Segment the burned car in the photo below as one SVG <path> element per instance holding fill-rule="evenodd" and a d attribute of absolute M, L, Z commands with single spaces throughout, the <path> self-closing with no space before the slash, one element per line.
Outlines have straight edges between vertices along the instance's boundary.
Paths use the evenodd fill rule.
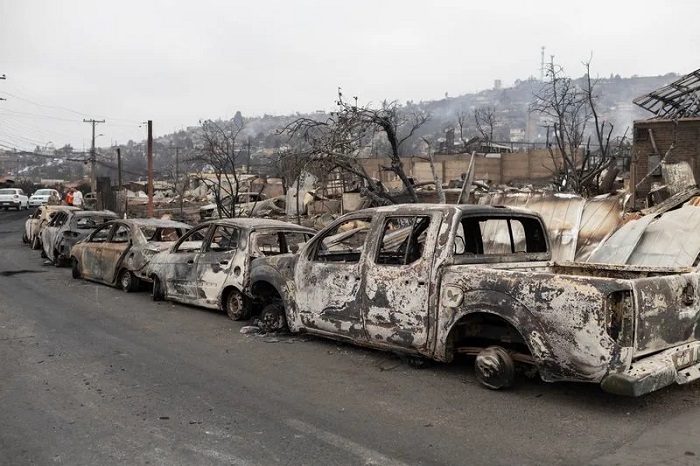
<path fill-rule="evenodd" d="M 153 256 L 171 246 L 192 227 L 184 223 L 162 219 L 120 219 L 106 222 L 93 231 L 87 238 L 73 246 L 70 255 L 73 278 L 83 278 L 116 286 L 127 292 L 139 290 L 142 280 L 149 280 L 144 273 L 146 266 Z"/>
<path fill-rule="evenodd" d="M 25 223 L 25 228 L 22 238 L 23 242 L 30 244 L 32 249 L 38 250 L 41 249 L 41 230 L 46 227 L 55 214 L 60 210 L 67 211 L 80 209 L 76 207 L 56 205 L 43 205 L 38 207 L 37 207 L 33 213 Z"/>
<path fill-rule="evenodd" d="M 545 382 L 574 381 L 600 384 L 603 390 L 620 395 L 638 396 L 674 384 L 684 384 L 700 379 L 700 273 L 691 268 L 676 268 L 551 262 L 551 246 L 541 215 L 523 209 L 466 205 L 409 204 L 361 210 L 339 218 L 309 241 L 298 254 L 258 258 L 250 265 L 251 297 L 269 300 L 258 319 L 264 324 L 285 323 L 293 333 L 305 332 L 417 357 L 449 362 L 459 354 L 473 356 L 476 378 L 486 387 L 496 389 L 511 386 L 520 365 L 525 373 L 538 373 Z"/>
<path fill-rule="evenodd" d="M 46 227 L 41 231 L 42 255 L 58 266 L 67 265 L 68 260 L 72 246 L 89 235 L 94 229 L 107 221 L 119 217 L 112 211 L 94 211 L 72 210 L 63 208 L 59 210 L 53 217 Z"/>
<path fill-rule="evenodd" d="M 195 227 L 184 236 L 170 249 L 154 256 L 148 266 L 147 274 L 153 282 L 153 300 L 166 299 L 225 311 L 230 318 L 237 320 L 249 318 L 251 314 L 251 303 L 247 296 L 250 261 L 265 256 L 297 252 L 300 246 L 314 236 L 315 230 L 286 222 L 268 219 L 251 218 L 213 220 Z"/>

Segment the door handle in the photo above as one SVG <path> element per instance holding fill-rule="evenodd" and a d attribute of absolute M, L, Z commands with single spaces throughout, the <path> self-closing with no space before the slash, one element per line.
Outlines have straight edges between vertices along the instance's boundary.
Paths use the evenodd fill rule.
<path fill-rule="evenodd" d="M 225 260 L 221 261 L 218 263 L 221 265 L 228 265 L 229 261 Z"/>
<path fill-rule="evenodd" d="M 194 260 L 192 259 L 189 260 L 185 263 L 189 264 L 193 264 L 194 262 Z"/>

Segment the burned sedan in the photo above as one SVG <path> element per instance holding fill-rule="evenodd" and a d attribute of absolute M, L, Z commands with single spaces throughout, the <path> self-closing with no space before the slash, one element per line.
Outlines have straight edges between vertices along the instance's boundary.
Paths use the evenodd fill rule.
<path fill-rule="evenodd" d="M 312 229 L 277 220 L 253 218 L 221 219 L 203 223 L 190 231 L 170 249 L 154 256 L 148 267 L 148 276 L 153 280 L 153 300 L 167 299 L 208 308 L 224 310 L 232 320 L 241 320 L 249 318 L 252 312 L 251 304 L 247 296 L 249 285 L 249 266 L 253 258 L 288 253 L 296 253 L 301 245 L 310 239 L 316 232 Z"/>
<path fill-rule="evenodd" d="M 137 290 L 144 279 L 148 280 L 144 270 L 153 256 L 171 246 L 191 228 L 188 224 L 170 220 L 158 219 L 121 219 L 110 221 L 94 230 L 85 240 L 78 243 L 72 248 L 70 256 L 73 278 L 83 278 L 116 286 L 127 292 Z"/>
<path fill-rule="evenodd" d="M 41 254 L 57 266 L 66 265 L 72 246 L 89 235 L 96 228 L 109 220 L 116 219 L 117 215 L 110 211 L 89 211 L 60 209 L 53 217 L 49 223 L 41 232 L 41 239 L 43 250 Z"/>
<path fill-rule="evenodd" d="M 56 205 L 42 205 L 37 207 L 33 213 L 25 223 L 25 228 L 22 238 L 24 242 L 30 244 L 32 249 L 38 250 L 41 249 L 41 231 L 45 228 L 56 213 L 61 210 L 65 211 L 76 210 L 80 209 L 76 207 Z"/>

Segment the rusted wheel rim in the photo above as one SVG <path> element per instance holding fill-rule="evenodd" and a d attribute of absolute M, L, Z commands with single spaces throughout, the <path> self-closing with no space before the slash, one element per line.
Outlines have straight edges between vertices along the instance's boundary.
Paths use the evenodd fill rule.
<path fill-rule="evenodd" d="M 510 355 L 504 348 L 497 346 L 492 346 L 483 350 L 476 356 L 475 363 L 475 374 L 480 383 L 489 388 L 495 390 L 508 387 L 512 385 L 514 381 L 515 375 L 514 363 Z"/>
<path fill-rule="evenodd" d="M 233 320 L 241 320 L 245 318 L 247 313 L 246 311 L 244 298 L 239 291 L 235 290 L 229 292 L 226 299 L 226 311 L 228 316 Z"/>
<path fill-rule="evenodd" d="M 124 291 L 129 291 L 131 288 L 132 284 L 132 280 L 131 273 L 128 271 L 123 271 L 121 275 L 120 281 L 121 287 Z"/>

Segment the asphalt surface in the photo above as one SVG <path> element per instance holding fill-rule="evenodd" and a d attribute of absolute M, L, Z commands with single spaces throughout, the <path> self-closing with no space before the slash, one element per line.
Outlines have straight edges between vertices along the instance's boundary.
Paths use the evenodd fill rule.
<path fill-rule="evenodd" d="M 393 355 L 309 337 L 244 335 L 239 332 L 244 324 L 231 321 L 223 314 L 170 303 L 154 303 L 147 293 L 128 293 L 71 277 L 69 269 L 44 265 L 38 254 L 20 242 L 26 212 L 0 212 L 0 465 L 84 465 L 388 465 L 693 464 L 700 464 L 700 384 L 672 387 L 635 400 L 605 394 L 597 386 L 578 384 L 550 384 L 524 379 L 509 391 L 490 391 L 479 386 L 468 362 L 415 370 Z"/>

